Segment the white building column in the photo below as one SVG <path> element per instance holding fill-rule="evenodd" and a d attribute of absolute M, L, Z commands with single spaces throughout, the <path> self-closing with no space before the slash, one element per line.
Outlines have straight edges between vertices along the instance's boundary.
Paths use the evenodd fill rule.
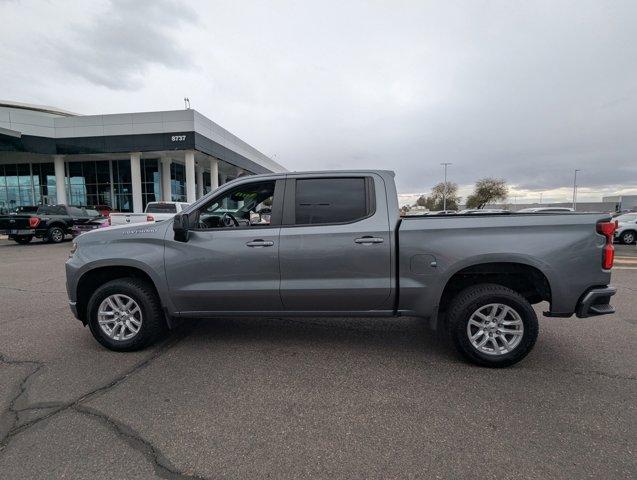
<path fill-rule="evenodd" d="M 65 181 L 65 175 L 66 177 L 65 169 L 64 156 L 60 155 L 54 155 L 54 166 L 56 182 L 56 196 L 57 204 L 67 204 L 66 188 Z"/>
<path fill-rule="evenodd" d="M 194 150 L 189 150 L 185 152 L 185 169 L 186 197 L 187 197 L 186 201 L 189 203 L 193 203 L 196 201 L 195 180 L 195 169 Z"/>
<path fill-rule="evenodd" d="M 172 160 L 169 158 L 161 158 L 161 183 L 162 201 L 172 201 L 171 184 L 171 166 Z"/>
<path fill-rule="evenodd" d="M 132 188 L 133 206 L 133 213 L 142 213 L 143 211 L 142 191 L 141 178 L 141 170 L 140 161 L 141 153 L 137 152 L 132 152 L 130 155 L 130 164 Z"/>
<path fill-rule="evenodd" d="M 210 178 L 211 190 L 214 190 L 219 187 L 219 164 L 217 159 L 211 156 L 210 161 Z"/>
<path fill-rule="evenodd" d="M 203 182 L 204 178 L 203 173 L 203 168 L 201 165 L 197 165 L 196 170 L 196 193 L 197 199 L 200 199 L 204 194 L 204 187 Z"/>

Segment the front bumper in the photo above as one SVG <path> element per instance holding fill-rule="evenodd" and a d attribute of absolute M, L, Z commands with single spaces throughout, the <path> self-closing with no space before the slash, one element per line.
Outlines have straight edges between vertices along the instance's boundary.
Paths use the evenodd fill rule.
<path fill-rule="evenodd" d="M 69 301 L 69 306 L 71 311 L 75 317 L 76 319 L 81 320 L 77 308 L 77 303 L 73 301 Z"/>
<path fill-rule="evenodd" d="M 610 303 L 610 298 L 616 293 L 616 289 L 612 287 L 598 287 L 590 290 L 584 294 L 578 303 L 575 314 L 580 318 L 585 318 L 593 316 L 605 315 L 615 313 L 615 309 Z"/>

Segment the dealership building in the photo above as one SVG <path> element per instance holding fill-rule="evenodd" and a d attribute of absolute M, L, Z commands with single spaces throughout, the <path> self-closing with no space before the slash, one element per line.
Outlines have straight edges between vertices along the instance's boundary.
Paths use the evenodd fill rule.
<path fill-rule="evenodd" d="M 79 115 L 56 108 L 0 100 L 0 211 L 26 205 L 51 204 L 66 204 L 82 206 L 107 205 L 118 211 L 142 212 L 149 201 L 183 201 L 191 203 L 221 184 L 243 175 L 285 171 L 285 168 L 195 110 L 191 109 L 168 111 L 94 115 Z"/>

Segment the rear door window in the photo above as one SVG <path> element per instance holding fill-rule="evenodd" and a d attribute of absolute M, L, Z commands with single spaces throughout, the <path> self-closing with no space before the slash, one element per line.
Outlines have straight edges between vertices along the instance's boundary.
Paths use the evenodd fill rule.
<path fill-rule="evenodd" d="M 68 207 L 68 214 L 75 217 L 84 217 L 88 216 L 88 215 L 85 209 L 76 207 Z M 58 215 L 63 215 L 67 214 L 64 211 L 64 207 L 54 207 L 57 208 L 61 208 L 62 212 L 63 213 L 55 213 Z"/>
<path fill-rule="evenodd" d="M 39 206 L 37 214 L 48 215 L 66 215 L 66 210 L 64 206 L 58 206 L 44 205 L 40 207 Z"/>
<path fill-rule="evenodd" d="M 356 178 L 323 178 L 301 179 L 296 180 L 295 195 L 295 225 L 346 223 L 355 221 L 367 217 L 371 212 L 371 205 L 368 187 L 372 184 L 362 177 Z"/>

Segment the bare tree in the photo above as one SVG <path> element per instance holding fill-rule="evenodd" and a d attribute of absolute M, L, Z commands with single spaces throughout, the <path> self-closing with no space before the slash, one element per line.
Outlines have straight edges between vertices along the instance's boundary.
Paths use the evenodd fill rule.
<path fill-rule="evenodd" d="M 456 210 L 460 201 L 460 198 L 457 193 L 458 189 L 457 184 L 450 182 L 441 182 L 433 187 L 430 195 L 428 196 L 423 195 L 416 200 L 416 205 L 425 207 L 430 210 L 434 211 L 443 209 L 445 192 L 446 188 L 446 204 L 448 210 Z"/>
<path fill-rule="evenodd" d="M 473 208 L 482 209 L 488 204 L 497 201 L 505 201 L 508 195 L 508 188 L 505 180 L 487 177 L 477 181 L 473 193 L 467 197 L 466 208 Z"/>

